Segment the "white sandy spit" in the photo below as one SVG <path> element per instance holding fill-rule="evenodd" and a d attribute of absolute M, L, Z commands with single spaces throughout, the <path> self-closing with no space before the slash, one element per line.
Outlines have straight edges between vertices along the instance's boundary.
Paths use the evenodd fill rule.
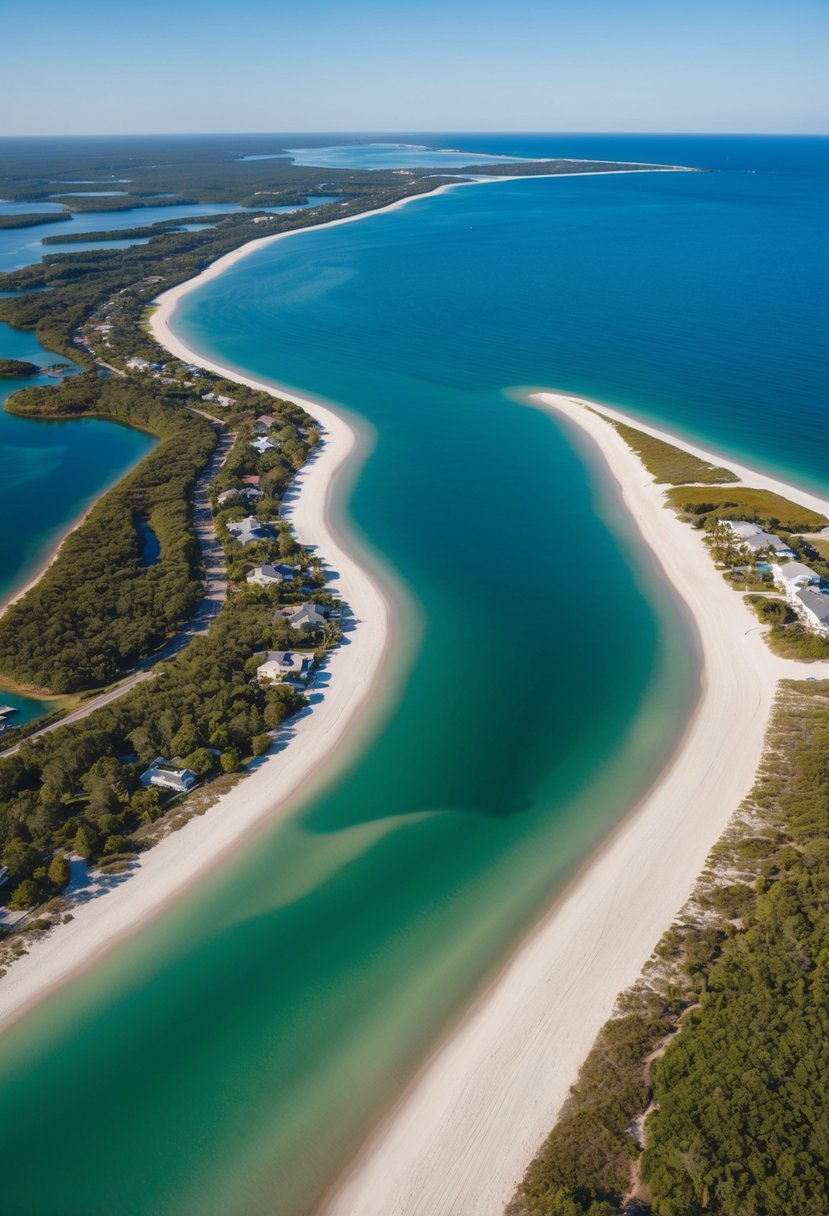
<path fill-rule="evenodd" d="M 154 338 L 172 354 L 240 383 L 299 402 L 317 422 L 326 440 L 320 454 L 297 476 L 290 516 L 301 542 L 315 548 L 339 577 L 330 587 L 348 603 L 359 625 L 346 646 L 335 651 L 329 663 L 330 683 L 322 704 L 292 727 L 293 738 L 285 749 L 267 760 L 237 788 L 223 798 L 210 811 L 156 846 L 144 857 L 130 880 L 102 897 L 72 908 L 75 919 L 30 945 L 29 954 L 15 962 L 0 984 L 0 1026 L 11 1020 L 147 921 L 258 825 L 294 808 L 300 795 L 307 795 L 310 776 L 318 783 L 329 773 L 320 766 L 343 746 L 347 732 L 380 680 L 383 659 L 391 643 L 391 602 L 372 571 L 371 576 L 333 528 L 328 509 L 334 482 L 356 446 L 358 436 L 346 420 L 322 403 L 274 385 L 243 376 L 190 350 L 173 332 L 169 322 L 179 300 L 262 246 L 304 233 L 363 220 L 449 190 L 512 180 L 535 180 L 521 176 L 448 183 L 429 193 L 408 196 L 383 208 L 256 239 L 216 260 L 202 273 L 162 294 L 149 323 Z M 611 170 L 607 173 L 691 171 L 677 165 L 658 169 Z M 555 174 L 535 176 L 579 176 L 583 174 Z M 22 595 L 36 579 L 14 597 Z"/>
<path fill-rule="evenodd" d="M 829 664 L 801 664 L 776 658 L 766 646 L 752 614 L 716 570 L 698 534 L 663 506 L 663 493 L 614 429 L 575 398 L 547 392 L 532 396 L 535 405 L 579 428 L 595 443 L 644 539 L 693 615 L 701 639 L 703 690 L 697 711 L 679 749 L 643 800 L 582 872 L 433 1059 L 379 1129 L 325 1208 L 326 1216 L 499 1216 L 530 1160 L 546 1136 L 599 1029 L 611 1013 L 618 993 L 635 981 L 657 941 L 687 899 L 709 851 L 753 784 L 778 679 L 829 674 Z M 829 514 L 829 503 L 727 461 L 741 477 Z M 659 432 L 661 436 L 720 464 L 721 460 Z M 636 419 L 623 419 L 647 431 Z"/>
<path fill-rule="evenodd" d="M 144 856 L 130 879 L 100 898 L 73 907 L 74 920 L 31 946 L 29 954 L 14 963 L 0 984 L 0 1024 L 14 1018 L 134 930 L 213 865 L 254 828 L 288 811 L 331 771 L 325 762 L 346 756 L 347 735 L 360 711 L 376 701 L 371 695 L 380 676 L 391 628 L 391 606 L 386 594 L 332 527 L 329 506 L 334 483 L 354 452 L 358 434 L 345 420 L 317 403 L 297 398 L 320 425 L 324 441 L 318 455 L 297 475 L 288 515 L 302 543 L 314 547 L 337 577 L 328 586 L 348 604 L 357 623 L 346 644 L 331 654 L 327 667 L 330 677 L 321 700 L 312 710 L 290 724 L 289 741 L 203 815 L 163 840 Z M 202 280 L 193 280 L 166 293 L 151 323 L 155 337 L 184 360 L 208 365 L 170 332 L 167 323 L 178 299 Z M 273 393 L 273 388 L 209 365 L 224 376 Z"/>

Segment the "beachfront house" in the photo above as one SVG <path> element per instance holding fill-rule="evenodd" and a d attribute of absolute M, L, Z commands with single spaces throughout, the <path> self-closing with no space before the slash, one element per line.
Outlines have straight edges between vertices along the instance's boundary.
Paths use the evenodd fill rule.
<path fill-rule="evenodd" d="M 269 450 L 277 450 L 277 444 L 264 435 L 251 441 L 250 446 L 256 450 L 259 454 L 263 454 Z"/>
<path fill-rule="evenodd" d="M 773 563 L 772 568 L 775 582 L 786 594 L 789 599 L 796 603 L 796 595 L 801 588 L 819 584 L 820 580 L 819 576 L 810 568 L 796 561 L 789 561 L 781 564 Z"/>
<path fill-rule="evenodd" d="M 741 538 L 746 538 L 763 532 L 761 525 L 752 521 L 730 520 L 718 520 L 718 524 L 728 528 L 734 536 Z"/>
<path fill-rule="evenodd" d="M 824 636 L 829 638 L 829 592 L 812 585 L 807 585 L 799 590 L 796 594 L 796 600 L 799 605 L 802 618 L 808 627 Z"/>
<path fill-rule="evenodd" d="M 202 394 L 201 400 L 214 403 L 223 408 L 228 408 L 235 403 L 235 398 L 211 392 Z"/>
<path fill-rule="evenodd" d="M 142 358 L 136 357 L 132 357 L 126 360 L 125 367 L 129 370 L 133 370 L 144 371 L 149 370 L 152 366 L 150 362 Z"/>
<path fill-rule="evenodd" d="M 288 620 L 293 628 L 308 631 L 324 626 L 329 618 L 331 610 L 328 606 L 316 604 L 312 602 L 306 602 L 299 605 L 289 605 L 280 609 L 278 614 Z"/>
<path fill-rule="evenodd" d="M 182 793 L 191 791 L 197 784 L 199 780 L 196 774 L 186 768 L 179 768 L 163 757 L 159 756 L 140 777 L 141 784 L 146 787 L 152 786 Z"/>
<path fill-rule="evenodd" d="M 257 418 L 253 425 L 254 433 L 262 435 L 265 434 L 274 427 L 279 427 L 280 423 L 278 419 L 271 415 L 263 414 Z"/>
<path fill-rule="evenodd" d="M 266 523 L 251 515 L 241 520 L 229 521 L 226 526 L 229 533 L 243 546 L 260 541 L 274 538 L 273 529 Z"/>
<path fill-rule="evenodd" d="M 312 664 L 312 655 L 298 651 L 268 651 L 263 661 L 257 668 L 256 675 L 259 685 L 266 685 L 286 681 L 301 681 L 307 678 Z"/>
<path fill-rule="evenodd" d="M 754 556 L 766 551 L 770 552 L 778 559 L 793 559 L 796 555 L 793 550 L 779 537 L 773 534 L 761 530 L 755 534 L 745 536 L 740 538 L 740 546 Z"/>
<path fill-rule="evenodd" d="M 276 565 L 265 563 L 251 570 L 246 577 L 246 581 L 251 584 L 265 587 L 277 585 L 283 582 L 288 581 L 298 576 L 299 572 L 296 568 L 281 564 Z"/>

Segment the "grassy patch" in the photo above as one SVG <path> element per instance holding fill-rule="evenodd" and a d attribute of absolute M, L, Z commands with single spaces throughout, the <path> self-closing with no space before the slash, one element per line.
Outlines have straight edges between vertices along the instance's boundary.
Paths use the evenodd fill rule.
<path fill-rule="evenodd" d="M 757 595 L 748 595 L 744 598 L 754 611 L 761 622 L 771 627 L 765 636 L 770 649 L 781 657 L 812 661 L 829 659 L 829 640 L 806 628 L 799 619 L 793 609 L 785 600 Z"/>
<path fill-rule="evenodd" d="M 608 418 L 623 439 L 638 455 L 657 483 L 676 485 L 691 483 L 717 484 L 733 482 L 738 479 L 730 469 L 716 466 L 682 449 L 667 443 L 644 432 Z"/>
<path fill-rule="evenodd" d="M 789 532 L 813 531 L 826 525 L 829 521 L 821 514 L 792 502 L 770 491 L 738 486 L 720 490 L 703 486 L 677 486 L 667 491 L 667 499 L 672 508 L 681 513 L 697 516 L 704 522 L 705 517 L 712 515 L 723 518 L 755 520 L 763 524 Z"/>

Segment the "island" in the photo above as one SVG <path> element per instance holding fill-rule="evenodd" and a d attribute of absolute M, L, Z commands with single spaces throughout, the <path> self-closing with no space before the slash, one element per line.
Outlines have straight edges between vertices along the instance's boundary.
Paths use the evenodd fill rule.
<path fill-rule="evenodd" d="M 0 377 L 7 378 L 27 378 L 41 374 L 41 368 L 37 365 L 28 361 L 6 358 L 0 358 Z"/>

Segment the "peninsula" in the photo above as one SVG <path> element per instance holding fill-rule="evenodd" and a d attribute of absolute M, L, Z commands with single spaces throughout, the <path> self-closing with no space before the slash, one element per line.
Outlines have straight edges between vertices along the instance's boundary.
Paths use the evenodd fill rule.
<path fill-rule="evenodd" d="M 75 605 L 80 649 L 60 669 L 37 643 L 50 595 L 32 595 L 0 624 L 0 646 L 7 667 L 32 683 L 52 668 L 70 692 L 98 691 L 108 680 L 141 682 L 114 689 L 114 709 L 76 733 L 72 722 L 25 742 L 1 766 L 10 803 L 35 825 L 31 788 L 39 781 L 52 812 L 73 804 L 72 846 L 93 861 L 131 871 L 130 881 L 50 922 L 53 934 L 34 938 L 0 983 L 0 1020 L 9 1023 L 156 913 L 258 827 L 293 808 L 353 754 L 357 721 L 366 729 L 394 683 L 391 649 L 398 592 L 337 517 L 331 505 L 369 440 L 331 408 L 201 357 L 169 325 L 181 297 L 259 247 L 312 221 L 266 220 L 268 236 L 247 216 L 198 241 L 164 232 L 156 249 L 104 259 L 95 267 L 61 259 L 13 278 L 12 289 L 51 284 L 47 300 L 3 301 L 11 316 L 38 326 L 61 350 L 79 352 L 90 370 L 56 390 L 27 390 L 11 407 L 41 418 L 91 413 L 149 427 L 160 439 L 157 449 L 78 531 L 89 562 L 98 538 L 126 520 L 122 553 L 99 598 L 109 640 L 104 654 L 92 645 L 98 627 Z M 806 556 L 800 541 L 827 525 L 829 503 L 596 403 L 558 393 L 534 392 L 523 399 L 549 414 L 607 474 L 697 634 L 700 664 L 698 704 L 679 748 L 646 795 L 588 863 L 421 1073 L 325 1205 L 331 1216 L 500 1211 L 556 1118 L 597 1034 L 694 888 L 707 856 L 753 785 L 780 680 L 829 676 L 803 591 L 822 583 L 776 564 Z M 208 642 L 179 632 L 197 606 L 203 546 L 181 509 L 195 500 L 221 552 L 219 580 L 233 592 L 204 623 Z M 13 849 L 19 908 L 66 884 L 65 837 Z M 123 570 L 143 588 L 155 538 L 164 554 L 181 545 L 171 583 L 158 586 L 122 647 L 117 606 L 124 603 Z M 167 693 L 148 675 L 162 646 L 180 640 L 182 656 L 158 668 L 177 685 Z M 131 847 L 134 817 L 144 815 L 158 842 L 149 856 Z M 344 215 L 322 207 L 313 220 L 343 225 L 366 214 L 349 201 Z M 422 182 L 384 196 L 383 207 L 399 207 L 430 186 Z M 224 772 L 202 803 L 190 788 L 216 771 L 217 756 Z M 162 742 L 151 731 L 144 696 L 164 715 Z M 319 629 L 313 648 L 289 631 L 306 622 Z M 69 588 L 58 560 L 43 587 Z M 326 685 L 302 682 L 314 664 L 326 671 Z M 80 767 L 55 744 L 64 730 Z M 170 609 L 163 630 L 152 631 L 162 602 Z M 203 689 L 218 687 L 217 699 L 203 712 Z M 784 607 L 763 607 L 776 585 Z M 76 270 L 84 285 L 80 303 L 70 284 Z M 667 461 L 672 471 L 662 480 L 653 471 Z M 440 181 L 437 190 L 476 184 Z M 749 606 L 742 589 L 763 600 Z"/>
<path fill-rule="evenodd" d="M 702 665 L 699 702 L 680 747 L 654 785 L 583 870 L 412 1085 L 324 1207 L 326 1216 L 396 1216 L 439 1211 L 497 1213 L 507 1204 L 526 1167 L 556 1119 L 598 1032 L 612 1013 L 618 994 L 633 985 L 660 937 L 689 898 L 711 850 L 751 790 L 762 756 L 772 708 L 781 680 L 829 679 L 829 662 L 806 664 L 773 655 L 743 602 L 715 568 L 699 534 L 665 508 L 665 493 L 613 423 L 648 436 L 719 472 L 723 458 L 606 406 L 560 393 L 535 391 L 520 396 L 567 430 L 588 455 L 598 454 L 656 561 L 689 612 L 698 638 Z M 746 485 L 777 495 L 820 517 L 829 518 L 829 501 L 728 460 L 731 487 Z"/>

